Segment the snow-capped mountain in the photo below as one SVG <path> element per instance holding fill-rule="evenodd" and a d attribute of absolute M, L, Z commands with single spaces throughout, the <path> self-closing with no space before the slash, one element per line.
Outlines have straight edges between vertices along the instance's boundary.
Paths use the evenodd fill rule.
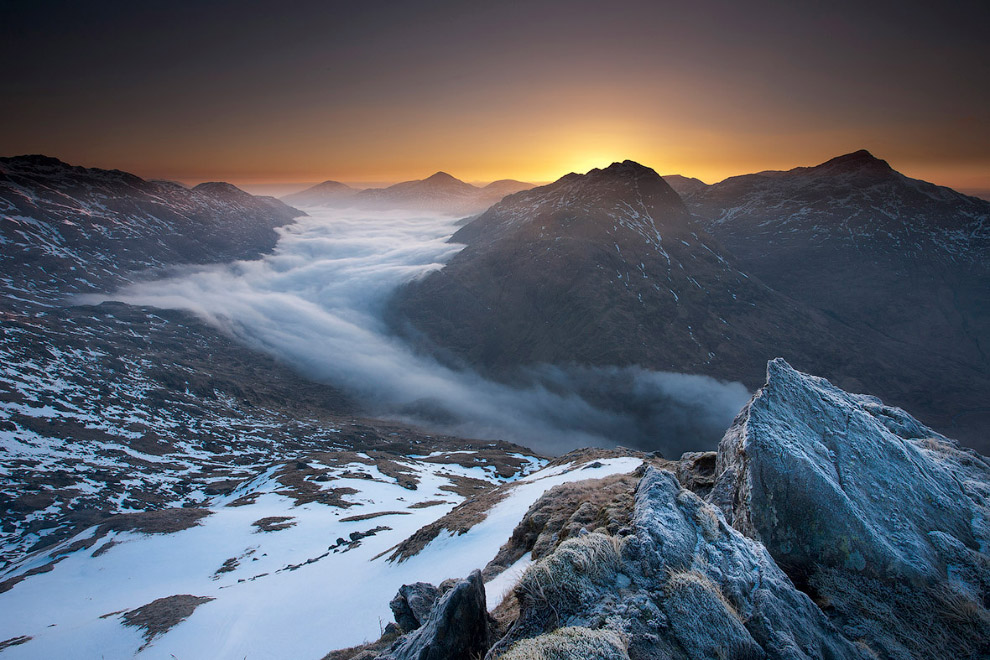
<path fill-rule="evenodd" d="M 0 270 L 6 295 L 29 299 L 56 294 L 104 291 L 132 278 L 135 271 L 189 263 L 216 263 L 254 257 L 271 249 L 278 239 L 275 230 L 303 214 L 274 199 L 253 196 L 227 183 L 203 183 L 190 190 L 174 182 L 147 181 L 125 172 L 75 167 L 46 156 L 0 157 Z"/>
<path fill-rule="evenodd" d="M 460 214 L 479 213 L 509 194 L 534 187 L 530 184 L 508 179 L 499 180 L 482 187 L 475 186 L 460 180 L 444 172 L 438 172 L 425 179 L 402 182 L 385 188 L 374 188 L 356 191 L 335 181 L 328 181 L 303 191 L 282 198 L 284 202 L 304 206 L 359 207 L 373 209 L 401 209 Z"/>

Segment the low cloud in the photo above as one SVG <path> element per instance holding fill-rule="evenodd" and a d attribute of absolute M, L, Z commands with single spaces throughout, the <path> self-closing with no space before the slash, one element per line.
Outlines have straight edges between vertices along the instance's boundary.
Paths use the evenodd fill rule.
<path fill-rule="evenodd" d="M 456 228 L 456 219 L 403 212 L 371 212 L 349 209 L 317 211 L 284 231 L 275 253 L 260 260 L 193 269 L 170 278 L 137 284 L 115 294 L 112 298 L 135 304 L 190 310 L 251 347 L 276 356 L 311 378 L 343 389 L 365 404 L 370 414 L 403 419 L 447 433 L 511 440 L 543 452 L 558 453 L 580 446 L 631 446 L 675 457 L 685 450 L 712 449 L 750 394 L 740 383 L 725 383 L 703 376 L 655 372 L 637 368 L 535 367 L 522 374 L 520 387 L 488 380 L 471 371 L 455 370 L 412 351 L 404 341 L 390 334 L 382 318 L 385 302 L 398 285 L 438 268 L 460 248 L 445 242 Z"/>

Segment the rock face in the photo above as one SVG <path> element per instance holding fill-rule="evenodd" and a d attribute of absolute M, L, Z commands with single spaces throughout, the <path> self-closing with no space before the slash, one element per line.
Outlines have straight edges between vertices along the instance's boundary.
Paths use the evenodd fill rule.
<path fill-rule="evenodd" d="M 432 660 L 461 659 L 468 660 L 479 656 L 485 652 L 489 645 L 489 625 L 484 586 L 480 571 L 475 570 L 466 579 L 459 582 L 438 601 L 421 627 L 399 640 L 388 653 L 379 656 L 380 660 Z"/>
<path fill-rule="evenodd" d="M 440 596 L 440 590 L 431 584 L 423 582 L 419 582 L 402 586 L 394 599 L 389 603 L 396 622 L 402 630 L 408 632 L 419 628 L 426 620 Z"/>
<path fill-rule="evenodd" d="M 629 658 L 859 658 L 868 656 L 839 633 L 806 595 L 798 591 L 761 545 L 728 526 L 719 512 L 692 493 L 681 488 L 672 473 L 648 468 L 637 490 L 632 534 L 621 538 L 593 533 L 566 542 L 555 552 L 529 569 L 517 588 L 521 616 L 487 656 L 493 659 L 521 642 L 566 626 L 608 630 L 624 639 Z"/>
<path fill-rule="evenodd" d="M 23 299 L 104 290 L 127 281 L 131 271 L 188 263 L 216 263 L 256 257 L 274 247 L 278 236 L 274 229 L 303 214 L 272 198 L 256 197 L 225 183 L 205 183 L 190 189 L 173 182 L 147 181 L 125 172 L 75 167 L 46 156 L 0 157 L 0 241 L 5 245 L 0 257 L 0 283 Z"/>
<path fill-rule="evenodd" d="M 989 651 L 990 557 L 990 462 L 927 428 L 901 410 L 887 406 L 874 397 L 849 394 L 821 379 L 796 372 L 781 359 L 768 364 L 767 383 L 744 409 L 719 445 L 716 485 L 710 497 L 736 529 L 763 543 L 780 566 L 825 604 L 837 623 L 885 657 L 912 657 L 943 653 L 965 658 Z"/>

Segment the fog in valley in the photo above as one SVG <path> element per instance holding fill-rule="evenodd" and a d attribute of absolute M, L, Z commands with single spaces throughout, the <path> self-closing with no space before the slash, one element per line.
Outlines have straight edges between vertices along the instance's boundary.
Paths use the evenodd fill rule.
<path fill-rule="evenodd" d="M 583 368 L 541 365 L 528 370 L 512 386 L 485 378 L 471 371 L 452 368 L 415 351 L 389 330 L 382 317 L 390 294 L 403 283 L 439 268 L 462 247 L 445 242 L 457 228 L 458 218 L 399 211 L 368 211 L 353 209 L 307 209 L 310 215 L 283 229 L 275 251 L 259 260 L 184 270 L 169 278 L 137 284 L 110 296 L 128 303 L 189 310 L 253 348 L 277 357 L 313 379 L 341 388 L 363 404 L 368 415 L 404 420 L 440 432 L 478 438 L 507 439 L 547 453 L 560 453 L 579 446 L 629 446 L 677 457 L 682 451 L 712 449 L 750 394 L 741 383 L 723 383 L 704 376 L 657 372 L 636 368 Z"/>

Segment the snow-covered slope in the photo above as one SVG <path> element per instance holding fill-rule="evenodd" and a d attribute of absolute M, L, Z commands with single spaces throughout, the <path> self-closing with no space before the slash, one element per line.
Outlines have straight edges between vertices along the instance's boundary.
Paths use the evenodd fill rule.
<path fill-rule="evenodd" d="M 460 577 L 490 561 L 535 500 L 554 485 L 631 471 L 643 462 L 638 458 L 604 458 L 595 462 L 561 460 L 540 470 L 545 461 L 517 452 L 505 463 L 503 453 L 489 448 L 397 456 L 386 460 L 381 453 L 315 453 L 288 464 L 274 464 L 228 494 L 208 499 L 197 509 L 205 514 L 185 529 L 160 534 L 150 526 L 91 528 L 51 550 L 17 564 L 5 577 L 16 577 L 60 558 L 49 572 L 30 576 L 0 595 L 0 608 L 9 613 L 0 624 L 0 639 L 32 638 L 7 650 L 7 657 L 117 657 L 320 658 L 332 649 L 378 638 L 381 624 L 392 617 L 387 604 L 402 583 Z M 388 560 L 388 550 L 421 527 L 447 513 L 472 492 L 481 493 L 499 483 L 506 492 L 481 521 L 462 534 L 441 535 L 404 561 Z M 130 613 L 161 598 L 185 595 L 201 599 L 185 621 L 153 636 L 170 621 L 166 612 L 142 619 Z M 145 621 L 145 628 L 128 626 L 128 621 Z M 506 588 L 493 582 L 493 592 Z"/>

